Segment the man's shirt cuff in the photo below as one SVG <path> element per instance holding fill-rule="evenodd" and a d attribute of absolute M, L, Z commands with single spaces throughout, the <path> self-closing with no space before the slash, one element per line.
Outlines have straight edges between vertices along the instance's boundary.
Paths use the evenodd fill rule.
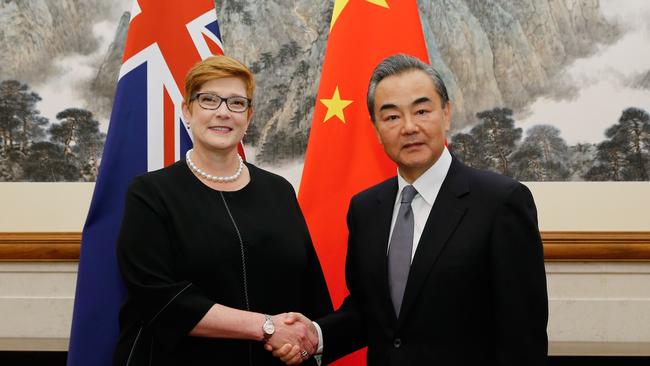
<path fill-rule="evenodd" d="M 316 353 L 317 354 L 322 354 L 323 350 L 323 338 L 322 331 L 320 327 L 316 322 L 312 321 L 312 322 L 315 327 L 317 331 L 318 337 L 318 347 Z"/>

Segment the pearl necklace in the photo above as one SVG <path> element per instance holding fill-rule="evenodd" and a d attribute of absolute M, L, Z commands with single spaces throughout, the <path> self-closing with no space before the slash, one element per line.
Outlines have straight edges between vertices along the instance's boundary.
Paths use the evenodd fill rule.
<path fill-rule="evenodd" d="M 239 154 L 237 154 L 239 161 L 239 165 L 236 173 L 230 176 L 214 176 L 205 172 L 196 166 L 194 162 L 191 160 L 190 155 L 193 150 L 192 148 L 186 152 L 186 162 L 190 168 L 190 169 L 204 178 L 210 181 L 222 183 L 227 183 L 232 182 L 238 179 L 242 175 L 244 165 L 243 160 Z"/>

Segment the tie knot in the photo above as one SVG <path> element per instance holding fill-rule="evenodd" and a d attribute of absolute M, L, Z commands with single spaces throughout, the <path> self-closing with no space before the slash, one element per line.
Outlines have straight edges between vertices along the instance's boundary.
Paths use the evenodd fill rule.
<path fill-rule="evenodd" d="M 405 204 L 410 204 L 413 199 L 418 192 L 417 191 L 412 185 L 408 185 L 403 188 L 401 199 L 402 204 L 407 203 Z"/>

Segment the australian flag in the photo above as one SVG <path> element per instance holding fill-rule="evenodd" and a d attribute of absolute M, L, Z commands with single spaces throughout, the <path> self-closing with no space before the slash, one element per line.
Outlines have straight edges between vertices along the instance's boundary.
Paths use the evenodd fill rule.
<path fill-rule="evenodd" d="M 119 333 L 118 316 L 125 292 L 116 262 L 115 245 L 121 221 L 127 187 L 135 176 L 167 166 L 180 158 L 191 146 L 190 136 L 182 120 L 181 109 L 185 74 L 195 63 L 212 55 L 223 53 L 220 34 L 213 0 L 176 1 L 172 0 L 139 0 L 134 2 L 108 131 L 97 181 L 83 234 L 67 366 L 111 366 L 113 350 Z"/>

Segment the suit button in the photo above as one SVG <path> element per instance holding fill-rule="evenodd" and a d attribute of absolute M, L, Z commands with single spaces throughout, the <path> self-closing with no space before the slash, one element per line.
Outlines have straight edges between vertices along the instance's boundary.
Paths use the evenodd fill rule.
<path fill-rule="evenodd" d="M 400 348 L 402 343 L 402 342 L 400 338 L 396 338 L 395 340 L 394 338 L 394 342 L 393 344 L 395 348 Z"/>

